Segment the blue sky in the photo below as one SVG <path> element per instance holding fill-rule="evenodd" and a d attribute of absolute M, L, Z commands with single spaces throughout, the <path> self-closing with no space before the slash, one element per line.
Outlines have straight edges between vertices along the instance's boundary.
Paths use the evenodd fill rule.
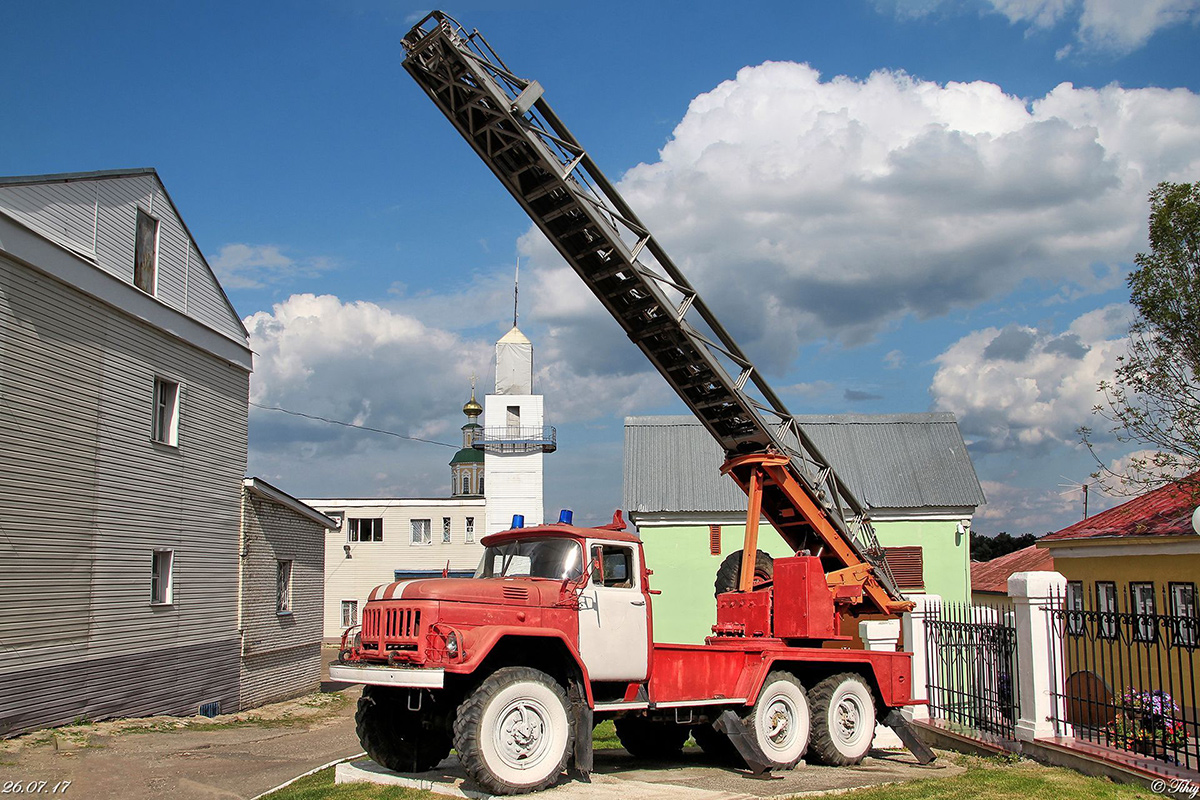
<path fill-rule="evenodd" d="M 462 3 L 445 9 L 469 28 L 479 28 L 516 73 L 543 83 L 548 101 L 627 196 L 795 413 L 955 411 L 990 501 L 977 518 L 976 530 L 1043 533 L 1076 520 L 1080 499 L 1059 485 L 1087 480 L 1094 466 L 1073 432 L 1081 424 L 1105 427 L 1088 412 L 1116 356 L 1128 314 L 1123 276 L 1145 243 L 1146 192 L 1159 180 L 1200 180 L 1200 0 L 1113 3 L 1100 0 L 855 0 L 833 3 Z M 522 256 L 522 328 L 536 344 L 539 382 L 561 446 L 547 461 L 547 510 L 571 505 L 581 519 L 605 519 L 621 501 L 621 418 L 683 410 L 483 166 L 403 71 L 400 38 L 428 8 L 365 1 L 201 4 L 41 3 L 8 8 L 0 39 L 5 119 L 0 175 L 155 166 L 252 333 L 257 356 L 253 400 L 453 443 L 473 373 L 487 386 L 492 344 L 509 324 L 512 266 Z M 251 416 L 250 471 L 302 496 L 447 493 L 451 449 L 360 433 L 257 410 Z M 1101 457 L 1118 460 L 1134 449 L 1101 436 Z"/>

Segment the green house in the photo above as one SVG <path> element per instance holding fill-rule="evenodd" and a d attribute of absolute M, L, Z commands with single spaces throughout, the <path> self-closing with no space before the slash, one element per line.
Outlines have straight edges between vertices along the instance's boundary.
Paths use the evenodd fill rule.
<path fill-rule="evenodd" d="M 953 413 L 879 415 L 812 415 L 795 417 L 813 442 L 869 511 L 881 545 L 885 546 L 889 566 L 905 594 L 937 594 L 947 601 L 966 602 L 970 596 L 970 528 L 973 514 L 986 500 Z M 747 500 L 733 481 L 719 473 L 725 455 L 693 416 L 641 416 L 626 418 L 624 446 L 624 505 L 642 538 L 654 588 L 663 592 L 653 598 L 654 639 L 663 642 L 700 643 L 709 633 L 715 618 L 713 581 L 720 562 L 742 546 Z M 763 519 L 758 546 L 776 557 L 793 555 L 781 537 Z"/>

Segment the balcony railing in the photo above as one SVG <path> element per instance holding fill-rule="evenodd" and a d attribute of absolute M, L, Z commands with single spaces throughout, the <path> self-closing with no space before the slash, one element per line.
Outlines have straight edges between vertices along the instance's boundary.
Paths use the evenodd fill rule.
<path fill-rule="evenodd" d="M 556 429 L 552 426 L 520 427 L 507 427 L 485 428 L 474 441 L 472 446 L 476 449 L 495 454 L 524 453 L 540 451 L 546 453 L 554 452 L 557 448 L 556 441 Z"/>

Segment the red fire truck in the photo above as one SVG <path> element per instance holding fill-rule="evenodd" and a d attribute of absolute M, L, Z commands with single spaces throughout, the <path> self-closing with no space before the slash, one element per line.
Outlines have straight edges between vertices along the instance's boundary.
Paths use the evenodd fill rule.
<path fill-rule="evenodd" d="M 622 745 L 635 756 L 670 758 L 691 735 L 707 753 L 740 756 L 754 770 L 793 768 L 806 753 L 827 764 L 858 764 L 871 746 L 876 722 L 891 725 L 920 758 L 932 757 L 911 735 L 897 709 L 912 702 L 910 653 L 848 650 L 842 621 L 866 614 L 895 615 L 911 607 L 895 586 L 865 511 L 647 229 L 549 106 L 539 83 L 516 77 L 477 31 L 468 32 L 444 13 L 432 12 L 406 35 L 404 66 L 725 450 L 723 470 L 749 498 L 744 546 L 717 571 L 714 633 L 702 646 L 654 642 L 651 576 L 640 542 L 616 512 L 611 525 L 575 527 L 567 511 L 556 524 L 514 528 L 482 538 L 485 552 L 474 578 L 401 581 L 374 588 L 364 609 L 361 630 L 347 630 L 330 678 L 365 684 L 355 721 L 364 749 L 376 762 L 401 772 L 431 769 L 455 748 L 468 774 L 489 792 L 516 794 L 547 788 L 571 765 L 585 776 L 592 767 L 591 734 L 596 721 L 613 717 Z M 757 548 L 759 524 L 764 517 L 796 555 L 773 560 Z"/>

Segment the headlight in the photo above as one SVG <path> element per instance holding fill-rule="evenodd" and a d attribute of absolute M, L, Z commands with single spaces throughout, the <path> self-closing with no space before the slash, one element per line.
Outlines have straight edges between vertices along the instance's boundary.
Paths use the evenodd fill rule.
<path fill-rule="evenodd" d="M 447 635 L 445 649 L 447 654 L 451 659 L 456 658 L 459 652 L 459 643 L 457 633 L 452 631 Z"/>

